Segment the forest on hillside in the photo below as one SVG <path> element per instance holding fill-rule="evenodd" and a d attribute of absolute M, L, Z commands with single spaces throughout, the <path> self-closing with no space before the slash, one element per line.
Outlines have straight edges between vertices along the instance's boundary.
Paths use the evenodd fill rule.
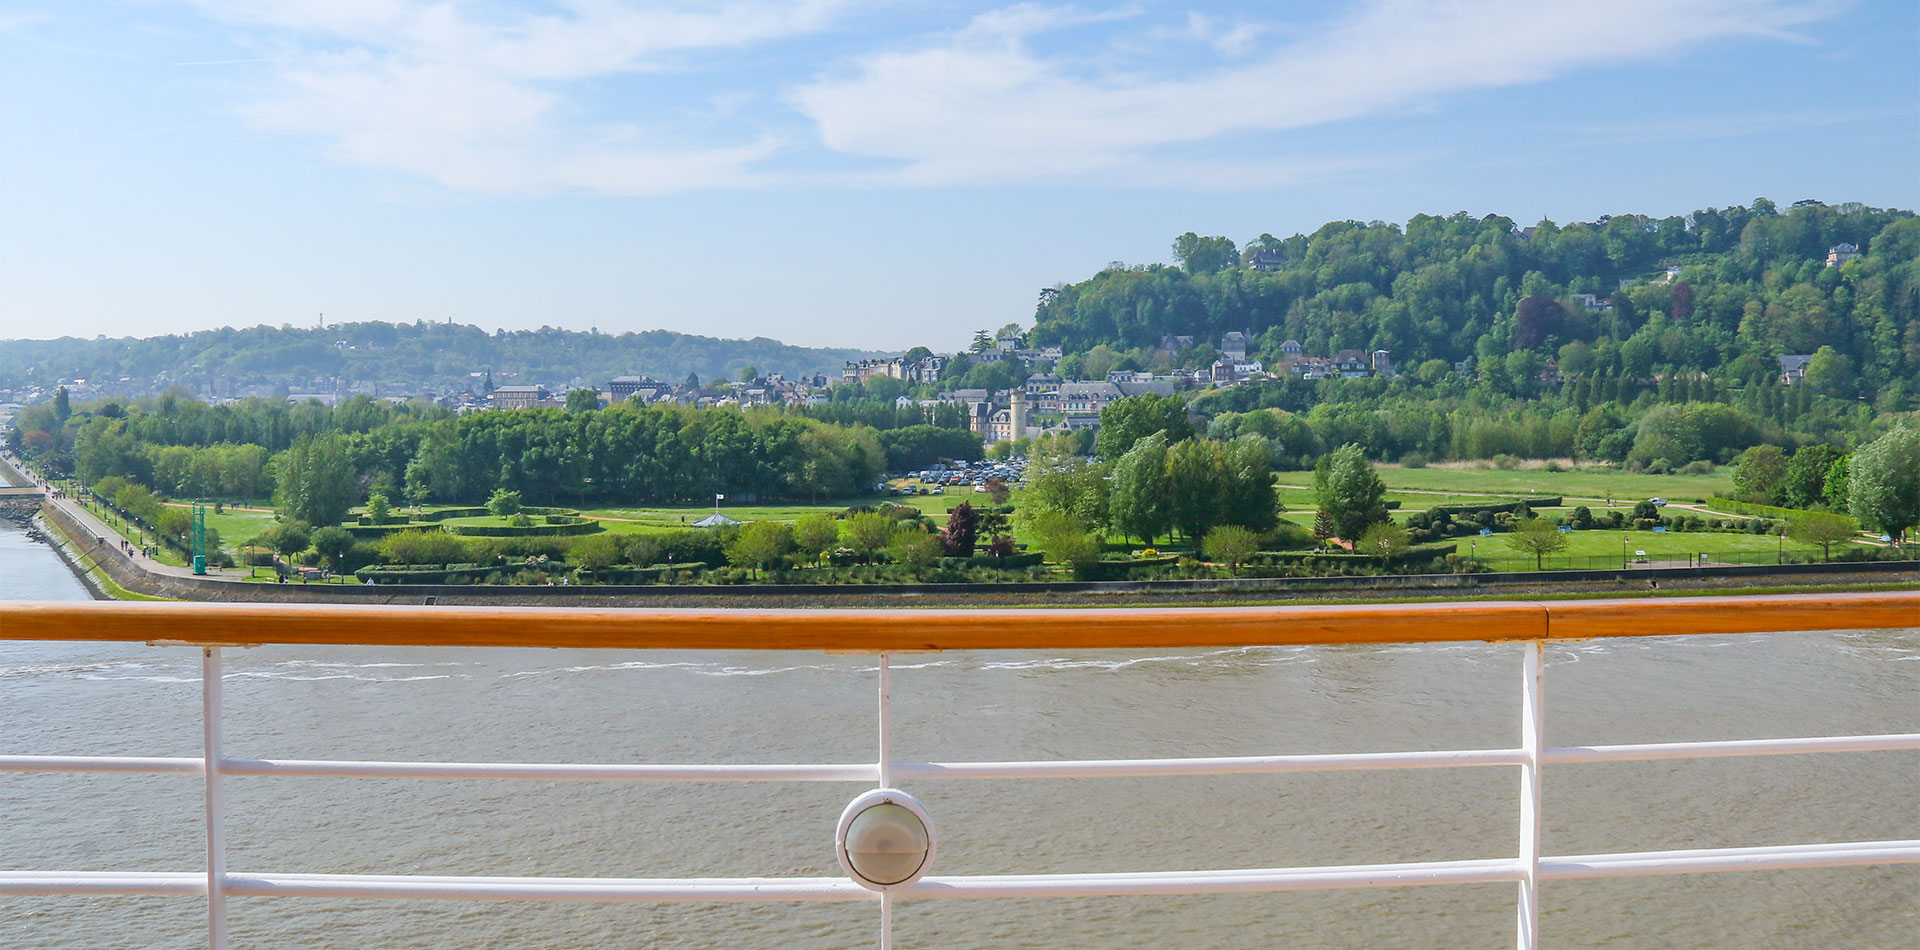
<path fill-rule="evenodd" d="M 1384 348 L 1413 386 L 1437 385 L 1459 365 L 1494 393 L 1529 398 L 1566 380 L 1603 379 L 1642 390 L 1672 379 L 1711 380 L 1723 393 L 1778 374 L 1781 354 L 1818 355 L 1808 377 L 1817 394 L 1866 403 L 1883 413 L 1913 410 L 1920 395 L 1920 220 L 1908 211 L 1803 201 L 1784 211 L 1761 198 L 1748 207 L 1712 208 L 1661 219 L 1633 213 L 1562 226 L 1548 220 L 1526 229 L 1498 215 L 1417 216 L 1404 225 L 1340 221 L 1282 239 L 1264 233 L 1243 248 L 1226 238 L 1185 234 L 1173 244 L 1179 264 L 1113 265 L 1085 280 L 1042 291 L 1029 343 L 1064 347 L 1061 376 L 1101 377 L 1109 370 L 1203 366 L 1218 355 L 1213 345 L 1227 330 L 1250 333 L 1250 355 L 1276 363 L 1283 341 L 1297 340 L 1308 356 Z M 1862 253 L 1828 267 L 1829 251 L 1845 244 Z M 1192 336 L 1191 346 L 1175 351 L 1164 340 Z"/>
<path fill-rule="evenodd" d="M 736 377 L 748 367 L 793 378 L 816 373 L 838 373 L 844 361 L 878 355 L 859 349 L 820 349 L 791 346 L 772 339 L 727 340 L 658 330 L 613 335 L 551 328 L 488 332 L 474 325 L 422 323 L 349 323 L 313 328 L 277 327 L 225 328 L 151 338 L 10 340 L 0 347 L 0 389 L 52 385 L 60 380 L 79 378 L 102 382 L 129 377 L 139 382 L 159 378 L 200 391 L 254 385 L 302 388 L 319 381 L 366 382 L 407 391 L 480 388 L 471 374 L 492 371 L 496 381 L 554 384 L 577 378 L 592 386 L 622 375 L 649 375 L 678 384 L 691 372 L 703 380 Z"/>

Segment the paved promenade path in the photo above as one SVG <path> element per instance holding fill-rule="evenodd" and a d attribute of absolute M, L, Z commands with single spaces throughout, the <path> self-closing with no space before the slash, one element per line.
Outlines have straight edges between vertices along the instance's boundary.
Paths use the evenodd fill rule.
<path fill-rule="evenodd" d="M 113 528 L 72 499 L 54 497 L 53 492 L 48 488 L 45 503 L 56 507 L 93 536 L 69 539 L 84 552 L 90 553 L 98 545 L 114 545 L 123 537 Z M 141 569 L 154 574 L 178 577 L 194 577 L 191 567 L 169 565 L 143 555 L 133 556 L 133 562 Z M 9 480 L 18 479 L 46 486 L 33 478 L 22 462 L 10 455 L 0 455 L 0 476 Z M 232 580 L 243 580 L 249 575 L 245 569 L 223 569 L 209 567 L 204 577 Z"/>

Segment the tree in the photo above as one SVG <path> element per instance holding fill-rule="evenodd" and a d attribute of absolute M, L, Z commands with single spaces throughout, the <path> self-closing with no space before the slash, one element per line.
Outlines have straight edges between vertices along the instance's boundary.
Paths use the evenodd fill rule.
<path fill-rule="evenodd" d="M 598 391 L 590 388 L 580 388 L 568 391 L 565 400 L 565 407 L 568 412 L 586 412 L 600 409 L 600 397 Z"/>
<path fill-rule="evenodd" d="M 1835 460 L 1826 476 L 1823 488 L 1823 496 L 1828 507 L 1841 512 L 1849 512 L 1850 496 L 1850 476 L 1851 454 L 1846 454 Z"/>
<path fill-rule="evenodd" d="M 941 542 L 937 537 L 911 525 L 904 524 L 897 529 L 887 545 L 888 554 L 894 562 L 907 568 L 917 579 L 942 555 Z"/>
<path fill-rule="evenodd" d="M 1172 250 L 1175 257 L 1189 274 L 1213 274 L 1238 262 L 1239 256 L 1233 240 L 1223 237 L 1201 237 L 1190 231 L 1181 235 L 1173 241 Z"/>
<path fill-rule="evenodd" d="M 1190 539 L 1199 539 L 1206 535 L 1211 527 L 1227 514 L 1221 502 L 1224 488 L 1224 461 L 1219 443 L 1210 440 L 1191 438 L 1176 444 L 1167 454 L 1168 511 L 1172 523 Z"/>
<path fill-rule="evenodd" d="M 336 431 L 299 437 L 275 459 L 275 506 L 282 515 L 317 525 L 336 524 L 344 519 L 357 498 L 359 488 L 357 474 L 344 436 Z"/>
<path fill-rule="evenodd" d="M 1741 500 L 1761 504 L 1774 504 L 1787 471 L 1786 460 L 1781 448 L 1771 445 L 1756 445 L 1745 450 L 1735 461 L 1737 468 L 1732 478 L 1736 495 Z"/>
<path fill-rule="evenodd" d="M 1277 525 L 1281 508 L 1269 462 L 1270 450 L 1261 438 L 1242 438 L 1227 443 L 1222 450 L 1222 464 L 1217 521 L 1242 525 L 1258 533 L 1270 532 Z"/>
<path fill-rule="evenodd" d="M 53 402 L 54 420 L 57 425 L 64 425 L 71 416 L 71 409 L 70 396 L 68 390 L 65 386 L 61 386 L 56 389 Z"/>
<path fill-rule="evenodd" d="M 1231 573 L 1237 574 L 1238 566 L 1248 560 L 1258 549 L 1258 536 L 1251 530 L 1240 525 L 1227 524 L 1216 526 L 1205 535 L 1202 549 L 1209 560 L 1227 564 Z"/>
<path fill-rule="evenodd" d="M 1140 439 L 1156 432 L 1165 432 L 1167 444 L 1176 444 L 1193 434 L 1187 419 L 1187 405 L 1180 397 L 1146 394 L 1117 400 L 1102 409 L 1096 441 L 1096 453 L 1100 458 L 1110 460 L 1125 454 Z"/>
<path fill-rule="evenodd" d="M 822 555 L 838 543 L 840 535 L 840 523 L 827 513 L 814 513 L 802 517 L 794 524 L 794 541 L 796 546 L 807 559 L 817 565 Z"/>
<path fill-rule="evenodd" d="M 1323 508 L 1316 512 L 1314 524 L 1311 530 L 1312 536 L 1316 539 L 1317 547 L 1325 547 L 1329 540 L 1338 535 L 1331 516 L 1327 510 Z"/>
<path fill-rule="evenodd" d="M 1371 525 L 1389 519 L 1384 501 L 1385 486 L 1357 444 L 1348 443 L 1321 458 L 1315 468 L 1314 485 L 1318 507 L 1328 517 L 1335 536 L 1351 541 L 1360 538 Z"/>
<path fill-rule="evenodd" d="M 1823 512 L 1812 512 L 1790 519 L 1787 535 L 1800 543 L 1820 546 L 1823 551 L 1823 560 L 1830 560 L 1830 548 L 1833 543 L 1843 543 L 1858 534 L 1858 526 L 1851 518 L 1841 515 Z"/>
<path fill-rule="evenodd" d="M 1920 428 L 1903 426 L 1863 446 L 1854 453 L 1848 466 L 1849 512 L 1861 522 L 1900 540 L 1920 521 L 1920 461 Z"/>
<path fill-rule="evenodd" d="M 1410 547 L 1410 538 L 1406 529 L 1388 519 L 1371 525 L 1362 535 L 1356 547 L 1356 552 L 1384 558 L 1390 557 L 1404 553 Z"/>
<path fill-rule="evenodd" d="M 1099 468 L 1089 463 L 1066 436 L 1047 436 L 1038 440 L 1026 471 L 1021 507 L 1029 509 L 1061 511 L 1072 515 L 1083 525 L 1096 530 L 1105 525 L 1109 517 L 1109 485 Z M 992 537 L 992 531 L 984 525 L 980 529 L 983 536 Z"/>
<path fill-rule="evenodd" d="M 375 525 L 382 524 L 391 513 L 391 504 L 385 492 L 378 489 L 369 492 L 367 507 L 368 515 Z"/>
<path fill-rule="evenodd" d="M 344 569 L 345 562 L 355 543 L 353 535 L 346 528 L 335 525 L 327 525 L 313 531 L 310 540 L 311 545 L 328 563 L 334 572 L 339 572 Z"/>
<path fill-rule="evenodd" d="M 494 490 L 487 501 L 486 506 L 489 512 L 496 517 L 507 518 L 521 512 L 523 506 L 521 493 L 517 491 L 509 491 L 503 488 Z"/>
<path fill-rule="evenodd" d="M 1071 569 L 1077 578 L 1089 576 L 1104 546 L 1103 539 L 1088 530 L 1073 516 L 1064 512 L 1047 510 L 1030 513 L 1023 510 L 1021 514 L 1026 533 L 1035 547 L 1044 553 L 1048 560 Z"/>
<path fill-rule="evenodd" d="M 981 353 L 993 348 L 994 341 L 985 329 L 975 330 L 975 332 L 969 348 L 972 353 Z"/>
<path fill-rule="evenodd" d="M 574 567 L 592 574 L 619 561 L 624 553 L 618 540 L 610 534 L 601 533 L 576 540 L 567 550 L 566 558 Z"/>
<path fill-rule="evenodd" d="M 970 503 L 963 501 L 950 511 L 947 523 L 939 537 L 946 555 L 953 557 L 972 557 L 978 540 L 978 518 Z"/>
<path fill-rule="evenodd" d="M 861 555 L 866 562 L 871 564 L 875 553 L 883 549 L 891 539 L 895 526 L 895 520 L 879 512 L 861 512 L 847 519 L 845 529 L 848 546 Z"/>
<path fill-rule="evenodd" d="M 1126 536 L 1140 538 L 1149 543 L 1167 531 L 1172 523 L 1170 482 L 1167 472 L 1167 438 L 1165 432 L 1156 432 L 1136 442 L 1113 466 L 1110 522 Z"/>
<path fill-rule="evenodd" d="M 1788 463 L 1779 490 L 1784 505 L 1793 508 L 1810 508 L 1826 504 L 1825 490 L 1827 477 L 1833 466 L 1845 454 L 1828 444 L 1814 444 L 1797 450 Z"/>
<path fill-rule="evenodd" d="M 1524 554 L 1530 554 L 1536 557 L 1536 570 L 1543 569 L 1543 560 L 1545 556 L 1564 550 L 1570 545 L 1570 538 L 1547 519 L 1534 517 L 1517 523 L 1512 532 L 1502 536 L 1502 541 L 1511 548 Z"/>
<path fill-rule="evenodd" d="M 1833 347 L 1823 345 L 1813 353 L 1804 373 L 1804 384 L 1819 392 L 1849 399 L 1855 391 L 1855 370 L 1852 360 L 1836 351 Z"/>
<path fill-rule="evenodd" d="M 793 548 L 793 529 L 788 523 L 774 521 L 755 521 L 744 526 L 726 547 L 726 558 L 737 567 L 746 567 L 757 574 L 759 569 L 776 565 Z"/>
<path fill-rule="evenodd" d="M 306 523 L 298 521 L 287 521 L 275 525 L 257 539 L 262 544 L 283 557 L 290 557 L 307 549 L 311 542 L 311 528 Z"/>

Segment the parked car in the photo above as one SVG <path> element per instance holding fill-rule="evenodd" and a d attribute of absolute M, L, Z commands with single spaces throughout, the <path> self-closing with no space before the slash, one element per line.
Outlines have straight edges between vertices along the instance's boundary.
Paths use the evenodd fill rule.
<path fill-rule="evenodd" d="M 1649 499 L 1650 503 L 1657 507 L 1663 507 L 1667 505 L 1667 502 L 1664 498 L 1656 496 Z"/>

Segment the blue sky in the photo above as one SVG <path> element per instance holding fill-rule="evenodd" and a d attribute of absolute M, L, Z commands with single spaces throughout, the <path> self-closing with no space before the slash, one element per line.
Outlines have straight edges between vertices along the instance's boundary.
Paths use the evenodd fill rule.
<path fill-rule="evenodd" d="M 509 327 L 653 329 L 875 348 L 963 346 L 973 329 L 1029 320 L 1039 287 L 1082 279 L 1110 261 L 1162 262 L 1177 234 L 1285 235 L 1337 219 L 1404 221 L 1414 213 L 1499 212 L 1524 223 L 1809 197 L 1912 209 L 1920 202 L 1920 9 L 1910 2 L 1382 0 L 1355 4 L 983 4 L 821 0 L 676 4 L 250 0 L 27 3 L 0 8 L 0 337 L 152 335 L 227 325 L 430 319 Z"/>

